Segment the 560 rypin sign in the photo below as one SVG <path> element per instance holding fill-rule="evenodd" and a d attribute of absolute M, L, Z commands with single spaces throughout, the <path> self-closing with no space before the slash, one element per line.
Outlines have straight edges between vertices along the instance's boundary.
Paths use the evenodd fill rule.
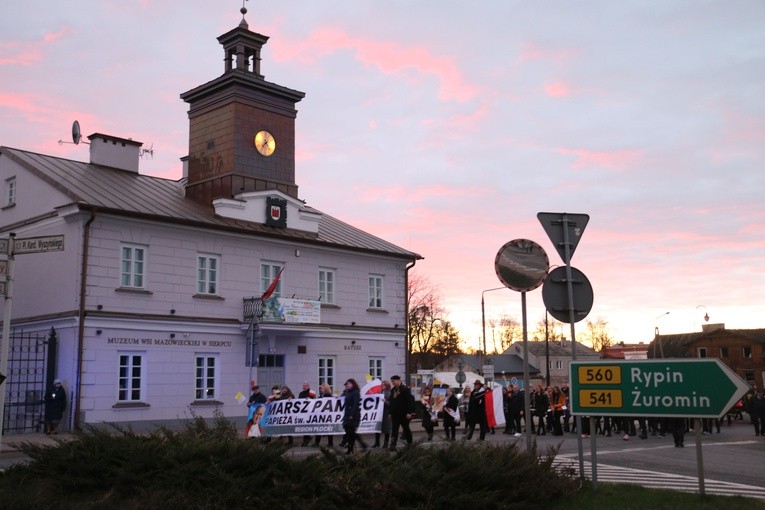
<path fill-rule="evenodd" d="M 749 389 L 747 384 L 736 374 L 718 359 L 679 360 L 675 359 L 572 362 L 570 366 L 570 379 L 571 383 L 570 406 L 572 414 L 589 415 L 621 415 L 635 417 L 682 417 L 719 418 L 728 411 Z"/>

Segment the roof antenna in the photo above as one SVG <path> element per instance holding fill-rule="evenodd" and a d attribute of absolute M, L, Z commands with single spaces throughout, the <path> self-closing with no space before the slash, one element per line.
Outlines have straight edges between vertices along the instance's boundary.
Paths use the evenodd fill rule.
<path fill-rule="evenodd" d="M 148 154 L 150 157 L 150 159 L 153 159 L 154 150 L 153 149 L 153 142 L 152 142 L 149 148 L 142 148 L 140 151 L 140 156 L 142 157 Z"/>
<path fill-rule="evenodd" d="M 80 143 L 82 138 L 80 126 L 78 121 L 74 120 L 72 127 L 72 142 L 68 142 L 61 140 L 58 141 L 59 145 L 64 144 L 69 144 L 71 143 L 77 145 Z M 83 142 L 81 143 L 90 144 L 87 142 Z"/>

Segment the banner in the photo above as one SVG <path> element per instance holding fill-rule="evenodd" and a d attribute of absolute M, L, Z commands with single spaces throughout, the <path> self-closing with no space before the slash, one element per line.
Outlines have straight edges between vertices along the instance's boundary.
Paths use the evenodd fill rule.
<path fill-rule="evenodd" d="M 316 435 L 335 435 L 344 434 L 342 423 L 345 406 L 345 396 L 313 399 L 300 399 L 278 400 L 266 404 L 265 413 L 258 424 L 263 436 Z M 361 421 L 357 430 L 358 434 L 381 432 L 384 400 L 382 394 L 361 395 Z"/>

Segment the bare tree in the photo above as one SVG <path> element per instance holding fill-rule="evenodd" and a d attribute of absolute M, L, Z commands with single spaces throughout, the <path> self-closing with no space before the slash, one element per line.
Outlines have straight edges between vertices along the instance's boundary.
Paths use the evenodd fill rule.
<path fill-rule="evenodd" d="M 459 335 L 449 322 L 442 304 L 440 295 L 427 278 L 420 275 L 411 275 L 409 281 L 408 296 L 409 300 L 407 341 L 410 354 L 410 370 L 414 371 L 419 367 L 433 367 L 448 356 L 460 352 L 459 343 Z"/>
<path fill-rule="evenodd" d="M 587 321 L 587 332 L 585 333 L 585 337 L 592 346 L 594 350 L 599 352 L 603 349 L 612 346 L 614 342 L 612 337 L 608 334 L 608 323 L 600 316 L 596 321 Z"/>
<path fill-rule="evenodd" d="M 497 319 L 490 319 L 489 324 L 491 331 L 491 338 L 486 340 L 491 342 L 491 348 L 494 354 L 500 354 L 506 350 L 513 342 L 522 339 L 522 325 L 514 317 L 504 314 Z"/>

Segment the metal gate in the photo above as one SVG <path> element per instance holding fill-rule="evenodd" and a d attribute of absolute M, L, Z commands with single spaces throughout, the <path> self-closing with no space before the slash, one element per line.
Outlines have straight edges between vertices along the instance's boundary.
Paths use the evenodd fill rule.
<path fill-rule="evenodd" d="M 26 333 L 15 329 L 11 334 L 11 342 L 9 346 L 8 375 L 3 388 L 6 392 L 6 400 L 4 413 L 3 434 L 8 434 L 40 431 L 43 423 L 44 415 L 44 394 L 49 383 L 48 378 L 52 381 L 55 364 L 56 341 L 56 332 L 52 327 L 48 335 L 37 333 Z M 48 365 L 49 360 L 54 366 Z"/>

